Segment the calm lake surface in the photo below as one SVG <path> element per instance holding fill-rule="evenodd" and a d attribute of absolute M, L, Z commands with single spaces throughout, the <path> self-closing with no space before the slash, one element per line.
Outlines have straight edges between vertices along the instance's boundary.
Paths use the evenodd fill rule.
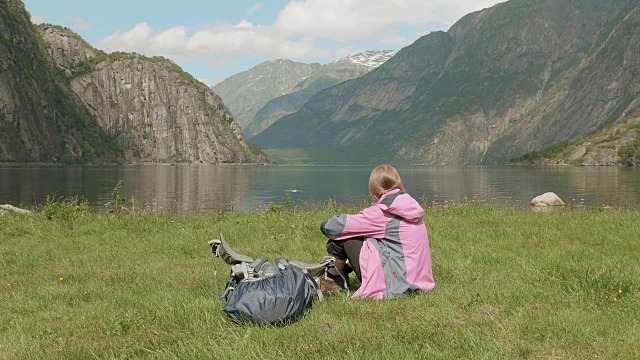
<path fill-rule="evenodd" d="M 249 211 L 267 208 L 270 203 L 281 204 L 287 195 L 298 204 L 311 201 L 322 204 L 330 199 L 345 203 L 362 204 L 367 198 L 368 176 L 374 166 L 237 166 L 169 165 L 91 166 L 14 166 L 0 165 L 0 203 L 26 208 L 44 203 L 47 195 L 84 197 L 96 210 L 104 210 L 118 181 L 123 180 L 123 196 L 126 200 L 125 206 L 139 210 L 188 214 L 230 209 Z M 485 200 L 500 206 L 527 207 L 533 197 L 552 190 L 568 204 L 579 206 L 615 206 L 637 208 L 640 203 L 640 171 L 629 168 L 607 167 L 557 167 L 459 166 L 407 166 L 398 168 L 406 189 L 415 198 L 429 204 Z"/>

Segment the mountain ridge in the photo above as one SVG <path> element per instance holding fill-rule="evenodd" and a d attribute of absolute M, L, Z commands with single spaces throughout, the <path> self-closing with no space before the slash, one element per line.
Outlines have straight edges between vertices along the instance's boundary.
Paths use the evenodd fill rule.
<path fill-rule="evenodd" d="M 276 97 L 288 94 L 298 83 L 309 76 L 322 65 L 317 63 L 307 64 L 284 59 L 277 59 L 261 63 L 250 69 L 234 75 L 211 87 L 214 92 L 220 96 L 231 111 L 240 126 L 244 129 L 248 126 L 255 115 L 266 103 Z"/>
<path fill-rule="evenodd" d="M 560 91 L 588 57 L 595 55 L 603 63 L 618 69 L 620 65 L 612 59 L 602 58 L 608 53 L 623 53 L 624 49 L 607 40 L 614 31 L 639 5 L 633 1 L 588 1 L 566 0 L 538 1 L 512 0 L 465 16 L 453 25 L 448 32 L 436 32 L 425 36 L 403 49 L 389 61 L 365 76 L 344 83 L 319 93 L 294 114 L 286 116 L 251 140 L 263 148 L 321 148 L 334 154 L 332 161 L 359 162 L 368 163 L 381 160 L 403 163 L 442 164 L 475 164 L 502 162 L 525 152 L 542 148 L 565 137 L 580 135 L 604 125 L 618 114 L 623 106 L 602 107 L 602 111 L 585 119 L 578 110 L 585 105 L 570 97 L 563 106 L 571 111 L 567 119 L 552 114 L 561 114 L 561 107 L 552 107 L 547 114 L 532 117 L 534 110 L 547 105 L 540 101 L 555 91 Z M 593 99 L 607 92 L 600 86 L 593 88 L 580 87 Z M 594 84 L 600 84 L 605 75 L 589 72 Z M 634 83 L 634 75 L 622 76 L 621 84 Z M 600 55 L 595 52 L 607 43 L 612 49 Z M 632 91 L 621 96 L 628 102 L 638 94 Z M 580 83 L 571 83 L 571 92 L 579 91 Z M 639 65 L 631 58 L 628 67 L 633 70 Z M 352 153 L 362 154 L 363 159 L 353 159 Z"/>
<path fill-rule="evenodd" d="M 258 134 L 282 117 L 297 111 L 316 94 L 321 91 L 351 79 L 359 77 L 378 67 L 395 55 L 398 51 L 388 50 L 374 50 L 351 55 L 322 66 L 295 86 L 289 93 L 275 98 L 266 103 L 254 116 L 251 122 L 244 131 L 249 138 Z"/>

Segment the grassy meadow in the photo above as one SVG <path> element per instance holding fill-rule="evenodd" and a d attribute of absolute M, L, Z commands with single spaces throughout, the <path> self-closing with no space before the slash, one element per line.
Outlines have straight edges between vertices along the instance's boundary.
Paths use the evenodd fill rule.
<path fill-rule="evenodd" d="M 254 213 L 222 212 L 199 215 L 140 214 L 98 215 L 81 207 L 49 206 L 30 216 L 8 214 L 0 218 L 0 359 L 109 359 L 113 358 L 204 359 L 373 359 L 640 359 L 640 212 L 616 209 L 562 210 L 545 213 L 473 204 L 428 208 L 426 214 L 437 286 L 433 291 L 390 301 L 349 300 L 344 293 L 333 294 L 315 305 L 299 322 L 280 328 L 235 325 L 222 311 L 223 303 L 216 299 L 214 269 L 218 270 L 217 283 L 222 292 L 230 266 L 212 258 L 206 242 L 222 233 L 234 249 L 250 256 L 284 257 L 309 262 L 319 261 L 325 254 L 325 240 L 319 230 L 320 222 L 337 213 L 358 211 L 331 203 L 294 209 L 277 206 Z"/>

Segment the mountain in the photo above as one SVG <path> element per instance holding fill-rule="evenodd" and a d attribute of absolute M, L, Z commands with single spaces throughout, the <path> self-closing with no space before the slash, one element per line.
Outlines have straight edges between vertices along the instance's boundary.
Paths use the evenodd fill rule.
<path fill-rule="evenodd" d="M 137 54 L 115 53 L 109 55 L 90 46 L 77 35 L 68 29 L 45 25 L 37 28 L 48 46 L 48 53 L 52 61 L 69 76 L 69 86 L 97 120 L 99 125 L 111 135 L 121 147 L 128 162 L 185 163 L 238 163 L 267 162 L 266 157 L 249 145 L 228 110 L 217 95 L 205 85 L 195 79 L 169 60 L 160 57 L 148 58 Z"/>
<path fill-rule="evenodd" d="M 369 51 L 345 57 L 320 67 L 313 73 L 295 86 L 290 93 L 276 98 L 270 101 L 259 110 L 244 130 L 245 135 L 250 138 L 261 132 L 276 121 L 283 117 L 299 110 L 312 96 L 325 89 L 336 85 L 345 81 L 359 77 L 369 72 L 382 64 L 394 55 L 396 51 L 387 50 L 383 51 Z"/>
<path fill-rule="evenodd" d="M 67 87 L 66 78 L 48 59 L 43 41 L 34 30 L 29 15 L 22 2 L 13 0 L 0 0 L 0 162 L 115 162 L 121 160 L 121 152 L 110 135 L 98 126 L 95 120 Z"/>
<path fill-rule="evenodd" d="M 419 39 L 378 68 L 359 78 L 345 82 L 316 94 L 298 112 L 284 117 L 252 139 L 253 143 L 267 149 L 296 149 L 315 161 L 325 163 L 373 163 L 388 161 L 402 163 L 453 164 L 506 162 L 511 158 L 533 150 L 541 149 L 564 139 L 580 136 L 618 121 L 624 113 L 631 113 L 638 103 L 640 67 L 638 28 L 640 5 L 633 0 L 511 0 L 463 17 L 446 32 L 434 32 Z"/>
<path fill-rule="evenodd" d="M 279 59 L 262 63 L 247 71 L 239 73 L 228 78 L 212 87 L 213 91 L 219 95 L 231 111 L 239 125 L 244 129 L 249 125 L 255 115 L 266 103 L 275 98 L 289 93 L 298 83 L 308 77 L 322 65 L 316 63 L 308 64 Z"/>
<path fill-rule="evenodd" d="M 159 57 L 149 58 L 140 55 L 120 53 L 108 54 L 93 48 L 69 29 L 48 25 L 34 27 L 22 2 L 17 0 L 0 0 L 0 161 L 95 163 L 114 162 L 211 163 L 268 163 L 266 156 L 247 142 L 228 110 L 216 94 L 170 61 Z"/>

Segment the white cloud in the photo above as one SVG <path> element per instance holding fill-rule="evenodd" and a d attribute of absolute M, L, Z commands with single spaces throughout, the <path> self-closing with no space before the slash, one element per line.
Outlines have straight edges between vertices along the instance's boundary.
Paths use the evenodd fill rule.
<path fill-rule="evenodd" d="M 377 41 L 390 44 L 405 44 L 416 39 L 408 39 L 400 35 L 398 29 L 399 25 L 419 26 L 434 22 L 451 25 L 461 17 L 470 12 L 491 6 L 502 1 L 492 0 L 462 0 L 454 2 L 447 0 L 305 0 L 301 1 L 290 1 L 278 15 L 274 26 L 286 34 L 330 39 L 343 42 L 357 40 Z"/>
<path fill-rule="evenodd" d="M 44 17 L 40 16 L 32 16 L 31 19 L 32 23 L 35 24 L 41 24 L 46 22 L 46 19 Z"/>
<path fill-rule="evenodd" d="M 211 63 L 211 67 L 214 68 L 225 68 L 230 66 L 231 64 L 230 62 L 224 61 L 215 61 Z"/>
<path fill-rule="evenodd" d="M 87 22 L 83 19 L 79 17 L 71 16 L 62 19 L 62 22 L 67 25 L 72 29 L 75 31 L 80 32 L 89 30 L 91 28 L 91 24 Z"/>
<path fill-rule="evenodd" d="M 271 26 L 255 26 L 245 20 L 235 25 L 227 24 L 218 24 L 201 28 L 190 35 L 186 27 L 180 26 L 155 32 L 147 23 L 140 23 L 130 30 L 125 32 L 118 32 L 111 35 L 99 42 L 98 47 L 107 51 L 120 51 L 137 52 L 151 56 L 160 55 L 179 60 L 199 58 L 211 58 L 217 56 L 226 56 L 231 57 L 242 56 L 297 59 L 308 59 L 327 58 L 331 57 L 331 50 L 317 47 L 313 38 L 307 37 L 291 40 Z"/>
<path fill-rule="evenodd" d="M 264 5 L 261 3 L 257 3 L 251 7 L 247 12 L 248 12 L 249 16 L 253 15 L 254 13 L 262 9 L 263 9 Z"/>
<path fill-rule="evenodd" d="M 128 31 L 114 33 L 98 43 L 98 47 L 108 51 L 120 51 L 137 52 L 151 56 L 162 55 L 177 61 L 201 58 L 211 59 L 219 56 L 234 57 L 248 56 L 261 58 L 314 59 L 327 59 L 348 55 L 365 50 L 353 42 L 366 41 L 388 44 L 395 47 L 408 45 L 418 37 L 416 32 L 426 25 L 435 23 L 450 25 L 467 13 L 494 5 L 500 0 L 461 0 L 454 2 L 447 0 L 294 0 L 288 2 L 280 11 L 273 24 L 264 26 L 241 20 L 236 24 L 220 23 L 193 29 L 184 26 L 155 30 L 146 23 L 140 23 Z M 343 43 L 343 47 L 333 54 L 331 49 L 317 45 L 317 40 L 330 40 Z M 252 14 L 263 9 L 263 3 L 255 3 L 247 12 Z M 414 34 L 404 36 L 400 29 L 405 30 L 415 26 Z M 83 26 L 79 20 L 76 25 Z"/>

